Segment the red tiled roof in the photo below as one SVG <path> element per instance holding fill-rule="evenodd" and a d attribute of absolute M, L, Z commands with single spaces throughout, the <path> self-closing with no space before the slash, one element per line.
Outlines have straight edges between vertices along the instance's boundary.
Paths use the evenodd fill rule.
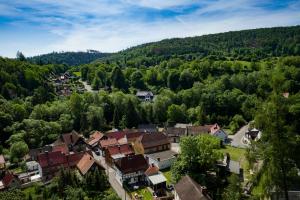
<path fill-rule="evenodd" d="M 159 133 L 148 133 L 141 135 L 139 139 L 142 144 L 144 148 L 149 148 L 161 145 L 170 144 L 170 143 L 167 136 L 163 134 L 158 132 Z"/>
<path fill-rule="evenodd" d="M 118 140 L 122 138 L 125 137 L 126 133 L 127 132 L 121 131 L 117 131 L 113 132 L 110 132 L 105 135 L 109 138 L 116 138 L 114 139 Z"/>
<path fill-rule="evenodd" d="M 147 170 L 145 172 L 146 175 L 149 176 L 156 174 L 159 172 L 159 168 L 153 164 L 151 164 Z"/>
<path fill-rule="evenodd" d="M 121 159 L 116 161 L 116 166 L 123 174 L 136 172 L 139 171 L 146 171 L 148 167 L 148 164 L 146 160 L 143 155 L 139 154 L 140 155 L 133 155 L 121 158 Z"/>
<path fill-rule="evenodd" d="M 96 161 L 90 154 L 86 153 L 85 153 L 79 161 L 76 166 L 82 175 L 85 175 L 93 165 L 95 163 L 100 166 L 100 167 L 104 169 L 99 162 Z"/>
<path fill-rule="evenodd" d="M 65 154 L 69 154 L 69 150 L 67 145 L 64 143 L 60 143 L 62 144 L 58 144 L 54 146 L 53 146 L 52 150 L 53 152 L 57 151 L 61 152 Z"/>
<path fill-rule="evenodd" d="M 89 145 L 93 145 L 101 140 L 104 135 L 104 134 L 98 131 L 95 131 L 91 136 L 90 134 L 90 137 L 87 141 L 87 142 Z"/>
<path fill-rule="evenodd" d="M 122 144 L 124 145 L 119 145 L 111 146 L 107 147 L 107 149 L 110 155 L 123 154 L 128 155 L 134 153 L 133 149 L 132 149 L 131 145 L 127 144 Z"/>
<path fill-rule="evenodd" d="M 114 138 L 109 138 L 106 140 L 101 140 L 100 142 L 100 146 L 103 148 L 105 148 L 109 146 L 116 145 L 118 144 L 117 140 Z"/>
<path fill-rule="evenodd" d="M 5 164 L 5 159 L 3 155 L 0 155 L 0 164 Z"/>
<path fill-rule="evenodd" d="M 76 165 L 79 160 L 80 160 L 84 153 L 84 152 L 69 154 L 70 155 L 65 155 L 65 154 L 59 151 L 55 151 L 57 152 L 49 152 L 43 153 L 38 155 L 38 161 L 42 168 L 47 167 L 55 166 L 59 165 L 63 165 L 67 167 L 71 167 Z"/>

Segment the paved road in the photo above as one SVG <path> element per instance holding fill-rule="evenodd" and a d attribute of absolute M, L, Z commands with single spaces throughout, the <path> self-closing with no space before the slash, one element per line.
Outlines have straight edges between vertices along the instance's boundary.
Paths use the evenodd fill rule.
<path fill-rule="evenodd" d="M 231 146 L 243 148 L 247 148 L 248 146 L 246 144 L 242 143 L 243 136 L 244 136 L 246 131 L 248 130 L 249 126 L 248 124 L 244 126 L 234 135 L 229 135 L 229 137 L 231 140 Z"/>
<path fill-rule="evenodd" d="M 100 156 L 98 156 L 93 152 L 94 157 L 95 159 L 100 161 L 103 166 L 104 166 L 106 170 L 106 174 L 108 174 L 109 182 L 112 187 L 118 195 L 122 200 L 131 200 L 130 196 L 127 194 L 121 184 L 117 181 L 115 177 L 115 173 L 116 173 L 114 169 L 108 166 L 105 161 L 104 157 Z"/>

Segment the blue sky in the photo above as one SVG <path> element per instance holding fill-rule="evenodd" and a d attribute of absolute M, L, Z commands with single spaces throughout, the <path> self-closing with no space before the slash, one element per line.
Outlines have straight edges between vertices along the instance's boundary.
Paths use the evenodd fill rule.
<path fill-rule="evenodd" d="M 22 51 L 26 57 L 56 51 L 75 51 L 93 49 L 105 52 L 115 52 L 135 45 L 167 38 L 192 36 L 229 31 L 266 27 L 300 25 L 300 0 L 175 0 L 8 0 L 0 0 L 0 56 L 15 57 L 17 50 Z"/>

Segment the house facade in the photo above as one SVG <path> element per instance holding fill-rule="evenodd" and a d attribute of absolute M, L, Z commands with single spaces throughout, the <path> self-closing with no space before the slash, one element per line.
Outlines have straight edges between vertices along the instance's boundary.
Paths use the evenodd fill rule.
<path fill-rule="evenodd" d="M 158 133 L 146 133 L 142 135 L 135 141 L 134 146 L 135 150 L 137 150 L 140 152 L 138 153 L 147 154 L 154 153 L 156 152 L 170 150 L 171 146 L 171 145 L 167 136 L 162 133 L 156 132 Z"/>
<path fill-rule="evenodd" d="M 145 182 L 145 172 L 148 168 L 148 164 L 146 160 L 143 155 L 129 155 L 131 156 L 124 157 L 116 161 L 115 165 L 116 173 L 116 180 L 122 185 L 129 185 L 127 186 L 133 185 L 139 183 L 139 184 Z"/>
<path fill-rule="evenodd" d="M 140 100 L 145 101 L 152 101 L 154 97 L 153 93 L 150 91 L 138 91 L 136 94 L 136 95 Z"/>

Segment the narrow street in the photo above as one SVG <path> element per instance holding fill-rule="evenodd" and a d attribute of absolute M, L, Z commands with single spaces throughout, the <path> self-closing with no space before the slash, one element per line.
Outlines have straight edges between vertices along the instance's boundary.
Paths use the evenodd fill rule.
<path fill-rule="evenodd" d="M 248 124 L 244 126 L 237 131 L 235 135 L 229 135 L 229 137 L 231 140 L 231 146 L 236 147 L 242 148 L 246 148 L 249 146 L 245 144 L 242 141 L 242 140 L 244 136 L 246 131 L 248 130 L 249 126 Z"/>
<path fill-rule="evenodd" d="M 99 161 L 104 166 L 106 170 L 106 174 L 108 175 L 109 182 L 111 186 L 122 200 L 131 200 L 130 196 L 128 194 L 119 182 L 116 180 L 115 175 L 115 170 L 107 165 L 103 156 L 97 156 L 97 155 L 93 153 L 94 158 Z"/>

